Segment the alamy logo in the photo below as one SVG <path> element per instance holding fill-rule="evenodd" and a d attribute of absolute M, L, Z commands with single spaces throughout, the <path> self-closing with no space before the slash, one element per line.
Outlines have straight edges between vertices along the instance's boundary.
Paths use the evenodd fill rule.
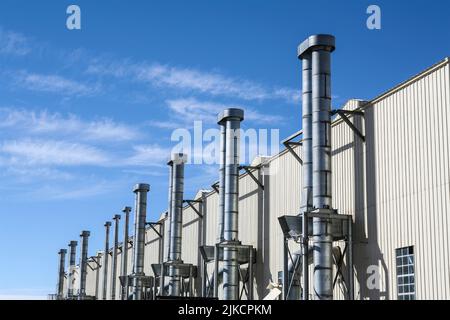
<path fill-rule="evenodd" d="M 367 28 L 370 30 L 380 30 L 381 28 L 381 8 L 377 5 L 370 5 L 367 9 L 367 14 L 371 15 L 367 18 Z"/>
<path fill-rule="evenodd" d="M 75 5 L 71 5 L 67 8 L 66 12 L 69 16 L 67 18 L 66 22 L 66 26 L 68 30 L 81 30 L 81 10 L 79 6 Z"/>

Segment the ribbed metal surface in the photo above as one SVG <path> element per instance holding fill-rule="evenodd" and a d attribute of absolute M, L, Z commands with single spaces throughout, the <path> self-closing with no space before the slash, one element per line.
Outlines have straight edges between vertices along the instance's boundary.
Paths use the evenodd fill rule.
<path fill-rule="evenodd" d="M 58 276 L 57 293 L 58 299 L 62 299 L 63 298 L 64 290 L 65 268 L 65 261 L 67 250 L 65 249 L 61 249 L 58 254 L 59 254 L 59 259 Z"/>
<path fill-rule="evenodd" d="M 69 262 L 68 279 L 67 277 L 68 284 L 67 289 L 68 287 L 68 292 L 67 294 L 70 299 L 73 296 L 74 292 L 73 288 L 74 276 L 75 269 L 76 265 L 76 250 L 78 242 L 76 241 L 70 241 L 69 246 L 70 250 L 69 255 Z"/>
<path fill-rule="evenodd" d="M 333 179 L 332 183 L 333 205 L 340 213 L 353 215 L 355 222 L 354 233 L 355 299 L 397 299 L 395 249 L 413 245 L 415 250 L 416 284 L 416 295 L 418 299 L 450 299 L 450 239 L 446 231 L 450 229 L 450 141 L 450 70 L 446 60 L 364 106 L 365 118 L 352 117 L 351 121 L 366 134 L 366 144 L 344 123 L 338 119 L 332 124 L 332 163 Z M 290 153 L 284 151 L 270 161 L 269 175 L 262 178 L 265 186 L 264 201 L 253 180 L 247 175 L 241 175 L 239 182 L 239 228 L 240 240 L 244 243 L 253 245 L 258 249 L 255 285 L 255 298 L 261 299 L 269 292 L 266 288 L 270 280 L 276 282 L 278 272 L 283 271 L 283 238 L 277 219 L 280 215 L 297 215 L 301 201 L 303 180 L 302 167 Z M 184 217 L 182 258 L 187 263 L 196 263 L 198 256 L 198 218 L 190 208 L 185 208 L 183 212 Z M 205 211 L 206 243 L 212 245 L 216 243 L 218 218 L 218 193 L 212 192 L 206 196 Z M 153 231 L 149 229 L 146 251 L 146 272 L 150 272 L 149 263 L 157 263 L 159 241 Z M 381 278 L 379 282 L 380 289 L 367 289 L 368 266 L 379 266 Z M 353 109 L 361 107 L 361 101 L 352 101 L 344 108 Z M 335 299 L 343 299 L 339 282 L 334 293 Z M 301 147 L 295 150 L 302 157 Z M 299 246 L 292 246 L 291 250 L 298 250 Z M 210 264 L 207 272 L 213 271 Z M 219 298 L 223 297 L 219 289 Z"/>
<path fill-rule="evenodd" d="M 90 234 L 90 232 L 88 231 L 82 231 L 81 236 L 80 234 L 81 240 L 81 244 L 80 265 L 80 276 L 79 295 L 79 299 L 83 300 L 85 298 L 86 294 L 86 290 L 87 270 L 88 248 L 88 242 Z"/>
<path fill-rule="evenodd" d="M 124 214 L 124 235 L 123 239 L 121 255 L 119 255 L 119 259 L 121 260 L 121 276 L 127 276 L 128 274 L 128 250 L 129 228 L 129 219 L 130 213 L 132 209 L 129 207 L 125 207 L 122 211 Z M 121 286 L 121 291 L 120 296 L 121 300 L 127 300 L 127 290 L 126 286 Z"/>
<path fill-rule="evenodd" d="M 115 301 L 116 297 L 116 292 L 117 270 L 118 254 L 119 238 L 119 221 L 122 217 L 119 215 L 115 215 L 113 219 L 115 223 L 114 236 L 114 242 L 112 259 L 112 263 L 111 284 L 111 294 L 110 299 Z"/>
<path fill-rule="evenodd" d="M 134 187 L 133 191 L 136 195 L 135 212 L 135 222 L 134 245 L 134 254 L 133 275 L 134 279 L 133 290 L 133 300 L 142 300 L 143 294 L 143 286 L 141 277 L 145 276 L 144 265 L 145 241 L 146 211 L 147 213 L 147 194 L 151 187 L 147 184 L 139 184 Z"/>

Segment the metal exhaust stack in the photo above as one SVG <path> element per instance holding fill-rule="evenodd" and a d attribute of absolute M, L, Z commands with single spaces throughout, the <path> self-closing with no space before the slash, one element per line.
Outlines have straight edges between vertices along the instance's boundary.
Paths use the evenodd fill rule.
<path fill-rule="evenodd" d="M 69 263 L 68 278 L 68 297 L 70 300 L 73 296 L 73 288 L 74 276 L 76 265 L 76 255 L 77 241 L 70 241 L 69 245 L 70 249 Z"/>
<path fill-rule="evenodd" d="M 136 194 L 135 215 L 134 251 L 133 280 L 133 300 L 142 300 L 143 296 L 143 277 L 145 277 L 144 268 L 144 260 L 145 238 L 146 215 L 147 199 L 147 194 L 150 190 L 150 186 L 147 184 L 137 184 L 134 188 L 133 192 Z"/>
<path fill-rule="evenodd" d="M 111 300 L 115 300 L 116 296 L 116 289 L 117 269 L 117 253 L 119 244 L 119 240 L 118 236 L 119 232 L 119 221 L 122 217 L 119 215 L 115 215 L 113 219 L 115 222 L 114 238 L 113 259 L 112 263 L 111 282 Z"/>
<path fill-rule="evenodd" d="M 99 250 L 97 253 L 96 259 L 97 263 L 96 273 L 95 284 L 95 298 L 98 299 L 99 299 L 99 282 L 100 276 L 101 260 L 102 254 Z"/>
<path fill-rule="evenodd" d="M 80 268 L 80 280 L 79 299 L 83 301 L 86 297 L 86 285 L 87 271 L 88 249 L 88 240 L 90 235 L 90 231 L 82 231 L 81 235 L 80 235 L 82 239 L 81 242 L 81 247 Z"/>
<path fill-rule="evenodd" d="M 65 271 L 65 259 L 67 251 L 66 249 L 61 249 L 58 254 L 59 254 L 60 258 L 59 263 L 58 278 L 57 297 L 58 300 L 62 300 L 63 298 L 64 285 Z"/>
<path fill-rule="evenodd" d="M 104 226 L 105 226 L 105 232 L 106 230 L 105 237 L 105 245 L 103 269 L 103 282 L 102 295 L 102 299 L 105 300 L 107 299 L 107 291 L 108 275 L 109 255 L 109 239 L 111 223 L 110 221 L 107 221 Z"/>
<path fill-rule="evenodd" d="M 313 205 L 314 209 L 332 210 L 331 178 L 331 54 L 335 48 L 335 38 L 330 35 L 315 35 L 310 37 L 299 46 L 298 55 L 304 61 L 306 69 L 305 73 L 308 79 L 308 65 L 311 64 L 312 112 L 312 136 L 313 192 Z M 331 219 L 313 218 L 314 292 L 315 298 L 321 300 L 333 300 L 332 275 L 332 248 Z M 309 92 L 305 92 L 308 99 Z"/>
<path fill-rule="evenodd" d="M 225 122 L 219 122 L 220 130 L 220 148 L 219 171 L 219 194 L 218 217 L 218 223 L 217 238 L 216 242 L 221 244 L 224 240 L 224 218 L 225 210 L 224 212 L 225 190 L 225 172 L 226 150 L 226 127 Z"/>
<path fill-rule="evenodd" d="M 171 263 L 169 270 L 169 296 L 180 296 L 181 292 L 181 277 L 177 274 L 175 266 L 173 264 L 183 263 L 181 255 L 182 243 L 182 226 L 184 179 L 184 165 L 187 161 L 186 155 L 181 153 L 177 154 L 173 154 L 169 163 L 168 164 L 171 168 L 171 174 L 172 178 L 170 190 L 172 194 L 170 198 L 172 202 L 170 208 L 171 209 L 170 216 L 169 262 Z"/>
<path fill-rule="evenodd" d="M 128 264 L 128 249 L 129 227 L 129 216 L 132 209 L 129 207 L 125 207 L 122 211 L 125 215 L 124 232 L 124 236 L 122 248 L 122 264 L 121 275 L 126 278 L 125 279 L 126 282 L 124 286 L 122 286 L 121 291 L 121 300 L 127 300 L 128 298 L 128 289 L 127 291 L 128 285 L 128 270 L 127 272 Z"/>
<path fill-rule="evenodd" d="M 239 162 L 240 140 L 240 122 L 244 120 L 244 110 L 233 108 L 224 110 L 219 116 L 218 124 L 224 125 L 226 130 L 225 137 L 225 146 L 226 150 L 225 165 L 224 204 L 224 243 L 228 245 L 240 244 L 238 236 L 238 212 L 239 190 Z M 239 300 L 239 282 L 238 249 L 231 246 L 232 247 L 224 247 L 224 257 L 223 278 L 224 300 Z"/>

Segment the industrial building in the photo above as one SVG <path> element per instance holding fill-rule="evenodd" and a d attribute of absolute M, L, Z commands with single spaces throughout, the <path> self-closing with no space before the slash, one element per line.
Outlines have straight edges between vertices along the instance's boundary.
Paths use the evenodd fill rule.
<path fill-rule="evenodd" d="M 243 299 L 390 299 L 450 299 L 450 160 L 450 74 L 449 57 L 370 101 L 352 100 L 336 111 L 331 111 L 330 56 L 334 48 L 334 36 L 318 35 L 309 38 L 298 47 L 303 66 L 303 131 L 296 132 L 282 143 L 287 147 L 274 157 L 257 157 L 249 166 L 239 166 L 236 149 L 240 139 L 230 135 L 245 118 L 245 110 L 234 109 L 224 110 L 218 120 L 222 135 L 220 181 L 199 192 L 193 199 L 185 199 L 183 192 L 185 155 L 175 154 L 167 166 L 170 179 L 168 212 L 162 213 L 159 221 L 146 221 L 147 194 L 152 188 L 146 184 L 139 184 L 133 189 L 136 199 L 134 209 L 126 207 L 119 226 L 119 217 L 115 217 L 114 244 L 109 244 L 110 223 L 106 225 L 106 247 L 91 257 L 87 256 L 88 232 L 82 232 L 80 263 L 75 265 L 76 243 L 70 242 L 70 262 L 66 273 L 65 262 L 66 250 L 61 250 L 57 299 L 161 299 L 171 297 L 200 297 L 232 300 Z M 133 236 L 128 235 L 130 216 L 136 216 Z"/>

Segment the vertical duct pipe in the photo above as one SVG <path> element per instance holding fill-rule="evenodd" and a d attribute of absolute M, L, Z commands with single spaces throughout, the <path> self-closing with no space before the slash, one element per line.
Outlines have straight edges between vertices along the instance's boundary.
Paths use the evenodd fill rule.
<path fill-rule="evenodd" d="M 76 265 L 76 255 L 77 241 L 70 241 L 69 245 L 70 249 L 69 258 L 68 282 L 68 297 L 69 299 L 73 298 L 73 287 L 74 277 Z"/>
<path fill-rule="evenodd" d="M 65 261 L 67 250 L 65 249 L 61 249 L 58 254 L 59 254 L 60 260 L 59 258 L 58 278 L 57 295 L 57 299 L 62 301 L 63 297 L 64 286 L 65 270 Z"/>
<path fill-rule="evenodd" d="M 240 140 L 240 122 L 244 120 L 244 110 L 233 108 L 224 110 L 219 116 L 219 124 L 224 124 L 226 129 L 226 140 L 225 144 L 226 148 L 224 200 L 224 243 L 228 245 L 224 249 L 224 274 L 223 278 L 224 300 L 239 300 L 239 289 L 238 248 L 232 246 L 240 244 L 238 236 L 238 219 L 239 185 L 239 162 Z"/>
<path fill-rule="evenodd" d="M 179 275 L 177 275 L 177 270 L 173 264 L 182 263 L 181 251 L 182 247 L 182 226 L 184 179 L 184 165 L 188 158 L 182 153 L 172 154 L 169 164 L 172 178 L 171 189 L 172 194 L 170 198 L 172 202 L 171 206 L 170 221 L 170 231 L 169 254 L 169 261 L 171 264 L 169 268 L 169 296 L 180 296 L 181 292 L 181 279 Z"/>
<path fill-rule="evenodd" d="M 147 203 L 147 194 L 150 190 L 150 186 L 147 184 L 137 184 L 132 191 L 136 194 L 135 207 L 135 221 L 134 244 L 134 252 L 133 275 L 133 300 L 143 300 L 143 283 L 141 278 L 145 276 L 144 269 L 144 260 L 145 238 L 146 215 Z"/>
<path fill-rule="evenodd" d="M 312 61 L 312 126 L 313 192 L 313 209 L 332 209 L 331 178 L 331 55 L 335 48 L 335 38 L 330 35 L 313 35 L 299 46 L 299 57 L 311 53 Z M 321 300 L 333 300 L 332 277 L 332 247 L 331 224 L 330 219 L 313 218 L 314 268 L 314 290 L 315 298 Z"/>
<path fill-rule="evenodd" d="M 95 297 L 98 301 L 99 297 L 99 284 L 101 264 L 101 252 L 97 252 L 96 260 L 97 264 L 96 273 L 95 290 Z"/>
<path fill-rule="evenodd" d="M 303 185 L 301 209 L 301 215 L 304 215 L 312 210 L 313 176 L 312 149 L 312 57 L 311 52 L 307 51 L 298 57 L 302 60 L 302 129 L 303 133 L 302 146 L 302 156 L 303 164 L 302 168 L 303 172 Z M 308 252 L 308 235 L 304 226 L 303 230 L 302 251 L 303 294 L 302 296 L 303 300 L 308 300 L 309 296 L 309 275 Z M 305 219 L 305 223 L 307 223 L 307 219 Z"/>
<path fill-rule="evenodd" d="M 106 231 L 105 238 L 105 250 L 103 268 L 103 282 L 102 299 L 105 300 L 107 299 L 107 291 L 108 275 L 109 255 L 109 239 L 111 223 L 110 221 L 107 221 L 104 226 L 105 226 L 105 233 Z"/>
<path fill-rule="evenodd" d="M 121 289 L 121 300 L 127 300 L 128 298 L 128 289 L 127 291 L 128 283 L 128 250 L 129 228 L 129 216 L 131 211 L 131 207 L 126 207 L 121 211 L 125 214 L 124 231 L 124 236 L 122 248 L 122 260 L 121 275 L 126 278 L 125 279 L 125 284 Z"/>
<path fill-rule="evenodd" d="M 224 240 L 224 217 L 225 211 L 224 213 L 225 190 L 225 172 L 226 150 L 226 126 L 224 122 L 219 121 L 220 131 L 220 148 L 219 171 L 219 195 L 218 218 L 218 223 L 217 238 L 216 242 L 221 244 Z"/>
<path fill-rule="evenodd" d="M 79 298 L 80 300 L 84 300 L 86 296 L 86 285 L 87 271 L 88 249 L 88 242 L 90 234 L 90 231 L 82 231 L 81 236 L 80 234 L 81 240 L 81 246 L 80 267 L 80 281 Z"/>
<path fill-rule="evenodd" d="M 171 161 L 168 162 L 169 170 L 169 179 L 168 206 L 168 215 L 169 221 L 168 228 L 167 233 L 168 231 L 167 246 L 167 255 L 166 260 L 170 262 L 170 247 L 171 229 L 171 225 L 170 220 L 171 222 L 172 206 L 172 200 L 173 192 L 172 194 L 173 184 L 173 168 L 171 164 Z"/>
<path fill-rule="evenodd" d="M 114 238 L 113 259 L 112 263 L 111 286 L 111 300 L 115 300 L 116 298 L 116 291 L 117 269 L 117 258 L 119 242 L 119 221 L 122 217 L 119 215 L 115 215 L 113 219 L 115 223 Z"/>

